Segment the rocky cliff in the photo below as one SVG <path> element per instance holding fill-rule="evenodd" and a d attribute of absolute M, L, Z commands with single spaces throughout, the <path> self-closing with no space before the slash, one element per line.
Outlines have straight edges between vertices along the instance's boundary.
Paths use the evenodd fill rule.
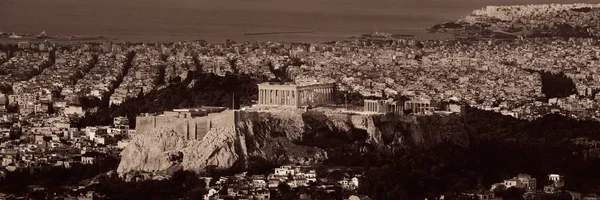
<path fill-rule="evenodd" d="M 460 145 L 468 145 L 468 138 L 459 116 L 425 116 L 421 117 L 409 116 L 368 116 L 337 113 L 329 113 L 313 111 L 307 112 L 255 112 L 241 111 L 235 126 L 214 128 L 207 133 L 202 140 L 187 140 L 170 130 L 159 129 L 136 136 L 122 153 L 122 159 L 117 171 L 120 174 L 136 171 L 157 172 L 168 170 L 176 166 L 181 167 L 185 170 L 198 171 L 204 171 L 209 168 L 224 169 L 243 169 L 256 164 L 310 164 L 322 162 L 330 158 L 328 152 L 335 148 L 351 146 L 358 143 L 372 145 L 374 151 L 388 151 L 394 148 L 426 147 L 438 143 L 447 141 Z"/>

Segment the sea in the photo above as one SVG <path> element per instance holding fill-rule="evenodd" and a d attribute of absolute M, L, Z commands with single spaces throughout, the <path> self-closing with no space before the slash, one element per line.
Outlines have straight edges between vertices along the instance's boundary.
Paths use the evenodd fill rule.
<path fill-rule="evenodd" d="M 36 34 L 44 31 L 49 35 L 72 36 L 103 36 L 123 41 L 140 42 L 165 42 L 199 40 L 205 40 L 209 42 L 222 42 L 228 39 L 239 41 L 328 42 L 376 32 L 409 35 L 422 38 L 434 38 L 438 36 L 426 33 L 426 29 L 438 23 L 456 20 L 468 15 L 474 10 L 489 5 L 511 5 L 555 3 L 598 3 L 599 0 L 430 0 L 0 0 L 0 32 L 10 32 Z M 252 35 L 252 33 L 277 33 L 281 34 Z M 298 33 L 282 33 L 280 32 L 300 32 Z"/>

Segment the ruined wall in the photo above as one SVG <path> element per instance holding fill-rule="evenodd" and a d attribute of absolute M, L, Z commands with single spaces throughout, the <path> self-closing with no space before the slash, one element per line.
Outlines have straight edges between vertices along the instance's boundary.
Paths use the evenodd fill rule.
<path fill-rule="evenodd" d="M 181 118 L 169 116 L 141 116 L 136 118 L 136 133 L 143 134 L 158 129 L 173 130 L 177 135 L 189 140 L 199 140 L 203 138 L 210 129 L 225 127 L 234 127 L 236 120 L 236 115 L 237 111 L 228 111 L 230 110 L 219 113 L 212 113 L 206 116 L 190 118 Z"/>
<path fill-rule="evenodd" d="M 160 116 L 156 116 L 155 119 L 155 126 L 152 128 L 159 128 L 170 129 L 174 131 L 180 136 L 187 138 L 186 136 L 187 136 L 189 131 L 188 126 L 189 121 L 185 118 L 166 117 Z"/>
<path fill-rule="evenodd" d="M 208 121 L 208 127 L 209 129 L 213 128 L 224 127 L 235 126 L 236 122 L 236 116 L 239 115 L 239 111 L 238 111 L 227 110 L 219 113 L 213 113 L 209 114 L 206 118 Z"/>
<path fill-rule="evenodd" d="M 156 117 L 154 116 L 139 116 L 137 117 L 136 118 L 136 133 L 141 134 L 149 131 L 155 128 L 155 121 Z"/>

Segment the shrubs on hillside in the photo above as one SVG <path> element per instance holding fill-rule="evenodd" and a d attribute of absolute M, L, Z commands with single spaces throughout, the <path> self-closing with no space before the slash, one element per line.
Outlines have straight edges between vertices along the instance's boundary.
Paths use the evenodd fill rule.
<path fill-rule="evenodd" d="M 257 99 L 257 93 L 258 89 L 256 84 L 260 81 L 247 75 L 238 75 L 228 74 L 223 77 L 217 76 L 213 74 L 190 74 L 186 80 L 174 83 L 161 90 L 152 91 L 144 95 L 126 101 L 118 106 L 113 106 L 106 108 L 101 108 L 95 113 L 89 114 L 83 117 L 78 123 L 79 127 L 94 125 L 110 125 L 114 117 L 121 116 L 127 116 L 133 122 L 135 122 L 135 116 L 144 113 L 156 113 L 177 108 L 188 108 L 204 106 L 219 106 L 231 108 L 235 102 L 236 109 L 241 106 L 250 105 L 254 99 Z"/>

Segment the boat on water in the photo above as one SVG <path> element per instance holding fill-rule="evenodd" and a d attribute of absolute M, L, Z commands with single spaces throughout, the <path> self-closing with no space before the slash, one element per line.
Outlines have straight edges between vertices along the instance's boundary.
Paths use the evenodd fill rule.
<path fill-rule="evenodd" d="M 47 39 L 50 37 L 46 34 L 45 30 L 43 31 L 35 37 L 38 39 Z"/>
<path fill-rule="evenodd" d="M 24 37 L 19 35 L 18 35 L 14 33 L 13 33 L 8 37 L 11 39 L 19 39 Z"/>
<path fill-rule="evenodd" d="M 376 31 L 376 32 L 371 35 L 371 36 L 376 37 L 380 37 L 389 38 L 393 36 L 393 34 L 389 33 Z"/>

